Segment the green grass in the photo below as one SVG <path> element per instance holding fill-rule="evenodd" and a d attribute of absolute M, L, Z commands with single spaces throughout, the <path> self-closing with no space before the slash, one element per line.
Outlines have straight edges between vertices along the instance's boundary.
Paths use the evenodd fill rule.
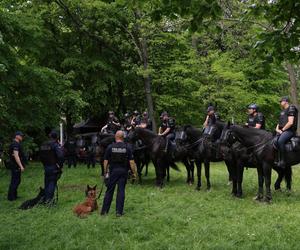
<path fill-rule="evenodd" d="M 154 187 L 154 170 L 150 167 L 150 175 L 144 179 L 143 186 L 127 184 L 125 210 L 126 215 L 121 218 L 115 218 L 115 203 L 112 204 L 110 215 L 103 218 L 96 212 L 85 219 L 79 219 L 73 215 L 72 210 L 74 205 L 84 200 L 84 189 L 87 184 L 100 186 L 99 169 L 87 169 L 83 165 L 75 169 L 65 169 L 59 184 L 59 204 L 54 208 L 39 207 L 26 211 L 22 211 L 17 208 L 23 201 L 36 195 L 39 186 L 43 185 L 43 174 L 42 167 L 38 164 L 32 164 L 26 170 L 22 177 L 22 182 L 19 188 L 20 199 L 15 202 L 5 201 L 9 178 L 9 173 L 2 169 L 0 173 L 0 211 L 1 215 L 0 224 L 0 249 L 129 249 L 275 249 L 299 249 L 300 221 L 300 183 L 299 179 L 300 169 L 294 168 L 294 174 L 293 191 L 290 196 L 285 192 L 277 193 L 273 192 L 273 203 L 269 205 L 257 203 L 252 200 L 255 195 L 257 187 L 257 178 L 255 170 L 245 171 L 244 180 L 244 199 L 235 199 L 230 196 L 230 188 L 227 184 L 227 175 L 224 164 L 212 164 L 211 171 L 211 177 L 212 187 L 211 192 L 206 192 L 204 187 L 201 191 L 196 191 L 194 186 L 185 185 L 185 171 L 183 167 L 181 172 L 171 171 L 171 180 L 162 191 Z M 273 182 L 276 177 L 273 173 Z"/>

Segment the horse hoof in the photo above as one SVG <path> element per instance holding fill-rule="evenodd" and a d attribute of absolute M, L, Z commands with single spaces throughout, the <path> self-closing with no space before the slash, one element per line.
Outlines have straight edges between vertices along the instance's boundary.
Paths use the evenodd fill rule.
<path fill-rule="evenodd" d="M 237 193 L 235 197 L 241 199 L 242 199 L 242 197 L 243 195 L 239 193 Z"/>
<path fill-rule="evenodd" d="M 231 186 L 232 185 L 232 181 L 229 181 L 227 184 L 227 186 Z"/>
<path fill-rule="evenodd" d="M 291 196 L 292 192 L 291 189 L 288 189 L 286 190 L 287 196 Z"/>
<path fill-rule="evenodd" d="M 197 186 L 196 189 L 198 191 L 202 190 L 201 189 L 201 186 Z"/>
<path fill-rule="evenodd" d="M 282 192 L 282 190 L 279 186 L 279 188 L 275 188 L 275 191 L 278 192 Z"/>
<path fill-rule="evenodd" d="M 272 198 L 268 197 L 265 197 L 263 200 L 264 203 L 271 204 L 272 202 Z"/>
<path fill-rule="evenodd" d="M 207 192 L 211 192 L 211 188 L 207 188 L 206 192 L 207 190 Z"/>
<path fill-rule="evenodd" d="M 260 195 L 258 195 L 254 197 L 253 200 L 256 201 L 261 202 L 263 199 L 264 198 Z"/>

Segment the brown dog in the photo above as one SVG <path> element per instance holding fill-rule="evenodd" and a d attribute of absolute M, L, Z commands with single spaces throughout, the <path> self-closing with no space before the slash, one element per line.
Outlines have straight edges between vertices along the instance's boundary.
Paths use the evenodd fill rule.
<path fill-rule="evenodd" d="M 73 211 L 77 216 L 81 218 L 85 218 L 87 215 L 94 211 L 98 209 L 98 207 L 96 197 L 96 185 L 93 187 L 89 187 L 91 186 L 87 185 L 86 194 L 87 197 L 85 202 L 78 205 L 74 207 Z"/>

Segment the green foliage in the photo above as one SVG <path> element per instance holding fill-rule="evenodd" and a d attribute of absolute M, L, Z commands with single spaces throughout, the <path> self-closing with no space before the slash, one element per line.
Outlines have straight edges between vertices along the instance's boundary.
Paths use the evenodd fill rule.
<path fill-rule="evenodd" d="M 287 23 L 287 17 L 296 18 L 299 12 L 280 12 L 279 8 L 289 9 L 298 3 L 289 0 L 287 6 L 280 0 L 268 5 L 266 1 L 216 1 L 198 0 L 184 1 L 180 0 L 172 1 L 157 0 L 153 1 L 75 1 L 67 0 L 45 1 L 36 0 L 32 1 L 14 1 L 0 1 L 0 125 L 2 136 L 8 138 L 17 128 L 22 130 L 39 141 L 43 139 L 45 127 L 56 127 L 62 119 L 71 133 L 73 124 L 88 117 L 103 117 L 109 109 L 114 109 L 119 117 L 128 110 L 146 110 L 144 78 L 150 76 L 156 118 L 164 110 L 168 110 L 176 119 L 178 124 L 189 123 L 198 126 L 202 126 L 207 105 L 214 104 L 218 106 L 218 111 L 223 119 L 244 123 L 246 118 L 245 107 L 252 102 L 256 102 L 267 117 L 267 126 L 272 129 L 277 121 L 278 107 L 277 101 L 279 96 L 287 93 L 288 79 L 283 67 L 278 63 L 286 54 L 288 59 L 293 57 L 291 49 L 296 44 L 298 33 L 298 18 L 286 34 L 278 28 Z M 141 43 L 142 38 L 147 42 L 147 69 L 141 57 L 142 52 Z M 270 24 L 274 28 L 272 32 L 262 29 Z"/>

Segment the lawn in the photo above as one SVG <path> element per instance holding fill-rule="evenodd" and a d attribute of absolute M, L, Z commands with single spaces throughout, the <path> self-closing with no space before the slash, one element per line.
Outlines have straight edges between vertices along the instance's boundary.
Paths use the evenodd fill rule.
<path fill-rule="evenodd" d="M 150 172 L 149 176 L 144 178 L 143 185 L 127 185 L 125 209 L 125 216 L 121 218 L 115 218 L 115 203 L 113 203 L 109 217 L 100 217 L 98 211 L 83 220 L 73 216 L 72 209 L 74 205 L 84 200 L 84 191 L 86 184 L 92 185 L 96 184 L 100 187 L 99 169 L 88 169 L 82 165 L 75 169 L 65 169 L 59 184 L 59 201 L 57 206 L 51 208 L 39 207 L 26 211 L 22 211 L 17 208 L 23 201 L 36 195 L 39 186 L 43 185 L 43 173 L 41 164 L 33 164 L 29 165 L 22 177 L 22 182 L 19 188 L 20 199 L 15 202 L 7 202 L 6 197 L 9 175 L 4 169 L 0 169 L 0 209 L 1 213 L 0 228 L 0 249 L 119 249 L 260 249 L 299 249 L 300 225 L 300 169 L 294 168 L 293 192 L 289 196 L 285 191 L 273 193 L 273 203 L 269 205 L 255 202 L 251 199 L 256 195 L 257 181 L 256 171 L 252 169 L 245 171 L 244 182 L 244 199 L 238 199 L 230 197 L 230 186 L 227 186 L 227 176 L 226 169 L 223 164 L 212 164 L 211 171 L 212 190 L 208 193 L 204 188 L 200 191 L 196 191 L 194 186 L 185 185 L 185 169 L 181 166 L 181 172 L 171 171 L 171 181 L 161 190 L 154 187 L 154 173 L 153 166 L 149 167 Z M 273 182 L 276 176 L 273 172 Z M 102 196 L 99 203 L 102 203 Z"/>

